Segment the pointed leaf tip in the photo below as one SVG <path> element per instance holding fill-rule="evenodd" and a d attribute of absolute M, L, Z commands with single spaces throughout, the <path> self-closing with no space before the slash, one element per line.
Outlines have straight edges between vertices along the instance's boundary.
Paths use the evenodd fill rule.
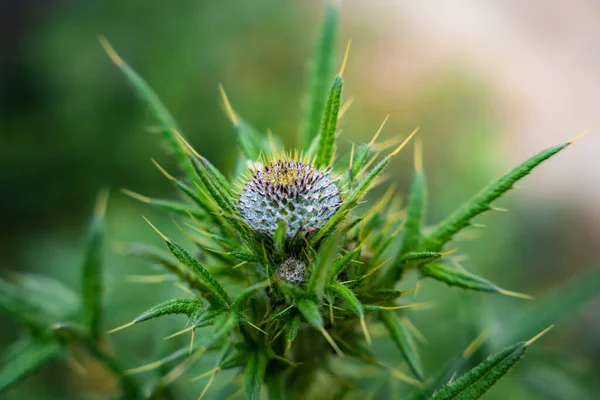
<path fill-rule="evenodd" d="M 525 343 L 525 346 L 529 346 L 535 342 L 543 336 L 555 326 L 556 325 L 551 325 L 535 336 L 529 340 Z"/>
<path fill-rule="evenodd" d="M 136 324 L 137 322 L 138 321 L 134 320 L 130 322 L 107 331 L 107 334 L 111 334 L 125 329 L 130 327 Z"/>
<path fill-rule="evenodd" d="M 388 113 L 384 119 L 373 138 L 372 139 L 367 146 L 368 147 L 370 148 L 375 142 L 382 131 L 384 127 L 390 116 Z"/>
<path fill-rule="evenodd" d="M 343 75 L 347 62 L 351 45 L 351 38 L 348 42 L 345 53 L 341 68 L 338 75 L 341 76 Z"/>
<path fill-rule="evenodd" d="M 417 127 L 391 154 L 389 155 L 393 157 L 397 155 L 410 141 L 418 132 L 420 128 L 418 127 Z"/>
<path fill-rule="evenodd" d="M 129 190 L 121 187 L 120 191 L 124 194 L 137 200 L 148 204 L 152 202 L 152 199 L 148 197 Z"/>
<path fill-rule="evenodd" d="M 224 89 L 222 85 L 220 83 L 218 86 L 221 97 L 229 119 L 231 120 L 233 124 L 237 126 L 239 121 L 231 105 Z"/>
<path fill-rule="evenodd" d="M 588 134 L 592 132 L 593 130 L 597 129 L 600 124 L 598 124 L 590 128 L 578 135 L 574 138 L 569 141 L 568 144 L 572 144 L 578 141 Z"/>
<path fill-rule="evenodd" d="M 123 61 L 117 53 L 112 46 L 104 36 L 100 36 L 98 39 L 105 51 L 111 59 L 114 64 L 120 67 L 123 65 Z"/>
<path fill-rule="evenodd" d="M 103 187 L 100 191 L 97 196 L 96 203 L 94 211 L 94 216 L 97 218 L 102 218 L 105 214 L 108 202 L 109 196 L 109 191 L 108 187 Z"/>
<path fill-rule="evenodd" d="M 160 237 L 168 243 L 171 243 L 170 239 L 167 237 L 154 226 L 145 216 L 142 216 L 147 223 L 151 226 Z"/>

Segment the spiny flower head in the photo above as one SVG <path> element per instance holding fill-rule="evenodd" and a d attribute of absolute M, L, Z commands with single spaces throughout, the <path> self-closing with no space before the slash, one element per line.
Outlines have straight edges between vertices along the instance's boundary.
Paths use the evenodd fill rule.
<path fill-rule="evenodd" d="M 252 176 L 245 185 L 241 194 L 238 205 L 241 215 L 251 228 L 272 239 L 279 224 L 283 221 L 286 227 L 285 236 L 287 242 L 292 242 L 308 236 L 317 231 L 335 214 L 341 203 L 340 188 L 327 172 L 317 169 L 308 162 L 282 159 L 271 161 L 264 165 L 256 167 Z"/>

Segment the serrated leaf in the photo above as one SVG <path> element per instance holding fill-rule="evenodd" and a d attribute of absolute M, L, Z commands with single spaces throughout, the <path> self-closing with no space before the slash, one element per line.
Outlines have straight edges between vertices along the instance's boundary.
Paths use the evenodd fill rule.
<path fill-rule="evenodd" d="M 329 2 L 327 8 L 326 13 L 321 30 L 320 37 L 316 47 L 309 80 L 310 88 L 306 106 L 304 120 L 302 138 L 302 145 L 304 149 L 307 149 L 318 135 L 323 110 L 325 107 L 329 82 L 332 76 L 335 56 L 336 35 L 339 16 L 339 4 L 336 2 Z"/>
<path fill-rule="evenodd" d="M 529 296 L 505 290 L 488 280 L 472 273 L 454 268 L 451 268 L 442 264 L 434 263 L 430 263 L 419 266 L 419 271 L 423 276 L 427 276 L 442 282 L 450 286 L 455 286 L 470 290 L 485 292 L 492 292 L 516 297 L 529 298 Z"/>
<path fill-rule="evenodd" d="M 214 300 L 221 306 L 229 306 L 229 297 L 223 288 L 207 269 L 194 257 L 180 245 L 167 238 L 166 242 L 169 249 L 175 257 L 197 275 L 201 279 L 202 279 L 214 296 Z M 211 302 L 213 299 L 209 299 Z"/>
<path fill-rule="evenodd" d="M 139 76 L 135 70 L 122 60 L 105 38 L 100 38 L 100 42 L 113 62 L 122 72 L 149 109 L 159 124 L 159 131 L 169 144 L 181 168 L 190 180 L 195 176 L 190 162 L 175 133 L 179 129 L 174 119 L 155 93 L 144 79 Z"/>
<path fill-rule="evenodd" d="M 402 247 L 400 253 L 401 255 L 418 250 L 421 239 L 421 230 L 425 216 L 425 212 L 427 199 L 427 191 L 425 175 L 422 166 L 422 152 L 420 142 L 417 140 L 415 147 L 415 168 L 413 175 L 410 193 L 409 197 L 406 221 L 404 226 Z"/>
<path fill-rule="evenodd" d="M 399 349 L 415 377 L 422 381 L 424 380 L 421 363 L 415 343 L 411 333 L 404 321 L 392 312 L 381 312 L 380 317 L 395 344 Z"/>
<path fill-rule="evenodd" d="M 245 391 L 247 400 L 256 400 L 260 399 L 260 394 L 266 370 L 268 359 L 266 353 L 260 349 L 256 349 L 250 356 L 246 368 L 246 386 Z"/>
<path fill-rule="evenodd" d="M 0 368 L 0 394 L 9 389 L 50 361 L 60 354 L 60 345 L 55 341 L 28 340 L 26 341 L 17 343 L 8 350 L 8 354 L 3 355 L 2 364 Z"/>
<path fill-rule="evenodd" d="M 243 311 L 243 307 L 248 298 L 252 295 L 257 291 L 265 288 L 269 286 L 269 282 L 265 281 L 251 286 L 241 291 L 232 303 L 230 308 L 234 311 L 239 312 Z"/>
<path fill-rule="evenodd" d="M 289 321 L 285 326 L 285 334 L 286 346 L 285 353 L 287 354 L 290 348 L 298 333 L 301 323 L 301 314 L 295 314 Z"/>
<path fill-rule="evenodd" d="M 335 144 L 335 140 L 340 103 L 343 86 L 343 78 L 341 74 L 336 76 L 331 87 L 322 117 L 319 135 L 315 164 L 317 168 L 327 168 L 331 163 L 334 152 Z"/>
<path fill-rule="evenodd" d="M 197 312 L 204 309 L 204 308 L 199 298 L 175 298 L 159 304 L 142 313 L 133 321 L 137 323 L 145 321 L 165 315 L 176 314 L 184 314 L 190 317 Z"/>
<path fill-rule="evenodd" d="M 497 354 L 491 355 L 478 365 L 451 383 L 448 384 L 433 395 L 432 400 L 473 400 L 478 399 L 483 395 L 515 365 L 523 356 L 528 348 L 529 342 L 520 342 L 506 348 Z"/>
<path fill-rule="evenodd" d="M 108 191 L 102 191 L 98 196 L 95 211 L 88 229 L 83 262 L 81 296 L 83 300 L 83 316 L 84 324 L 90 335 L 93 340 L 98 340 L 101 332 L 101 315 L 103 286 L 102 267 L 102 261 L 104 226 L 104 219 L 108 198 Z"/>
<path fill-rule="evenodd" d="M 453 238 L 453 236 L 464 228 L 470 225 L 471 220 L 482 213 L 491 209 L 491 203 L 513 187 L 515 183 L 530 173 L 535 167 L 564 149 L 574 141 L 570 141 L 547 149 L 530 158 L 496 181 L 489 185 L 465 204 L 459 208 L 433 229 L 431 233 L 425 237 L 423 242 L 425 250 L 438 251 Z"/>
<path fill-rule="evenodd" d="M 444 253 L 436 252 L 410 252 L 404 254 L 400 259 L 400 264 L 412 264 L 419 265 L 432 262 L 438 260 L 443 257 Z"/>

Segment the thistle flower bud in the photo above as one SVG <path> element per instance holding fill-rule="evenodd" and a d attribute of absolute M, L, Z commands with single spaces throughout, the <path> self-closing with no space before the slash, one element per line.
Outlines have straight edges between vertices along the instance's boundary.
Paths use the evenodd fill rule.
<path fill-rule="evenodd" d="M 297 161 L 281 160 L 256 169 L 253 175 L 246 184 L 241 194 L 238 205 L 241 215 L 253 229 L 268 237 L 273 238 L 279 222 L 284 221 L 286 225 L 285 237 L 288 243 L 304 237 L 308 237 L 325 225 L 338 209 L 341 203 L 340 190 L 335 181 L 325 173 L 308 164 Z"/>
<path fill-rule="evenodd" d="M 280 266 L 278 272 L 280 277 L 285 280 L 295 285 L 299 285 L 303 283 L 304 279 L 305 265 L 300 259 L 294 257 L 290 257 L 283 262 Z"/>

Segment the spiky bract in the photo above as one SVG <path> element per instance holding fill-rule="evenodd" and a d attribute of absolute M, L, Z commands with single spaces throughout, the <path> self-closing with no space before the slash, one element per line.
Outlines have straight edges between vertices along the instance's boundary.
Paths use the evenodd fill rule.
<path fill-rule="evenodd" d="M 267 165 L 256 168 L 253 175 L 246 184 L 241 194 L 238 207 L 241 215 L 253 229 L 268 237 L 273 238 L 279 224 L 283 221 L 286 227 L 285 236 L 287 242 L 293 242 L 308 237 L 326 224 L 339 208 L 341 203 L 340 189 L 334 180 L 325 172 L 316 168 L 310 164 L 298 161 L 278 160 Z"/>

